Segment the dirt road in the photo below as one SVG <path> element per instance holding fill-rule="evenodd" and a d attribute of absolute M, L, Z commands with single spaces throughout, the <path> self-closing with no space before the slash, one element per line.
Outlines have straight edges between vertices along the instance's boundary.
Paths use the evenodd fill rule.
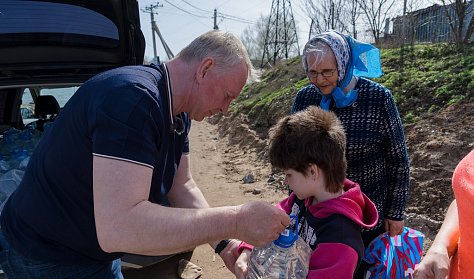
<path fill-rule="evenodd" d="M 285 195 L 282 193 L 276 192 L 268 187 L 266 181 L 270 170 L 265 166 L 259 165 L 254 157 L 255 154 L 245 152 L 239 149 L 229 147 L 226 139 L 218 140 L 215 126 L 204 121 L 199 123 L 193 122 L 190 136 L 192 161 L 191 164 L 193 176 L 211 206 L 234 205 L 241 204 L 253 200 L 262 200 L 274 203 L 282 199 Z M 220 257 L 216 256 L 208 244 L 196 248 L 190 261 L 203 268 L 202 279 L 212 279 L 235 278 L 231 272 L 226 268 Z M 255 181 L 254 183 L 244 184 L 242 178 L 249 174 L 253 174 Z"/>

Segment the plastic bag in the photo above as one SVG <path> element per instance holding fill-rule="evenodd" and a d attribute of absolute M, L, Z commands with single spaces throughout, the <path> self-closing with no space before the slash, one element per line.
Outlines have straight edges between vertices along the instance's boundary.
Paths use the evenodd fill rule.
<path fill-rule="evenodd" d="M 364 261 L 371 265 L 364 278 L 369 279 L 398 279 L 413 278 L 414 268 L 420 263 L 423 251 L 423 246 L 424 234 L 413 229 L 405 227 L 403 233 L 394 237 L 390 237 L 388 232 L 382 234 L 373 240 L 365 250 Z"/>

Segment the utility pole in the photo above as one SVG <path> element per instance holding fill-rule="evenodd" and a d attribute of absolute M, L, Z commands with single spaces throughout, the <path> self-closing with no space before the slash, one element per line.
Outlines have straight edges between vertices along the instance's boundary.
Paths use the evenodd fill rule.
<path fill-rule="evenodd" d="M 214 30 L 218 30 L 219 29 L 217 23 L 217 9 L 214 9 L 214 17 L 213 15 L 214 23 Z"/>
<path fill-rule="evenodd" d="M 156 25 L 154 18 L 154 9 L 159 7 L 163 7 L 163 5 L 159 5 L 158 1 L 156 4 L 152 4 L 144 8 L 144 12 L 150 13 L 151 19 L 152 36 L 153 44 L 154 58 L 153 58 L 155 63 L 159 64 L 159 59 L 157 55 L 156 45 L 155 36 L 154 26 Z"/>

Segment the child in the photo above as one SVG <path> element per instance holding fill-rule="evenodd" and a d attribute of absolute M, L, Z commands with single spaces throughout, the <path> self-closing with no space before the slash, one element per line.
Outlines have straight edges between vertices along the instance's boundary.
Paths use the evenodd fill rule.
<path fill-rule="evenodd" d="M 361 227 L 368 228 L 373 227 L 378 219 L 377 211 L 373 203 L 361 192 L 358 184 L 345 178 L 347 165 L 345 157 L 346 138 L 343 127 L 335 114 L 313 106 L 305 110 L 282 118 L 270 131 L 270 137 L 269 156 L 272 166 L 280 169 L 286 174 L 285 181 L 292 191 L 291 195 L 276 205 L 289 214 L 296 214 L 299 218 L 299 235 L 313 250 L 310 260 L 308 278 L 352 278 L 363 256 L 364 246 L 360 233 Z M 237 268 L 236 274 L 246 276 L 247 270 L 247 261 L 252 247 L 242 242 L 239 249 L 242 253 L 236 264 Z"/>

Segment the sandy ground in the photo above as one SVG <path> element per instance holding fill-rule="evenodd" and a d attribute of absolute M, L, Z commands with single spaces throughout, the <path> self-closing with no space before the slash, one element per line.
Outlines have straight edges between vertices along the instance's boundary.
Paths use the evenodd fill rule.
<path fill-rule="evenodd" d="M 260 164 L 253 153 L 228 146 L 227 139 L 218 140 L 217 131 L 215 126 L 205 121 L 199 122 L 194 122 L 190 133 L 191 155 L 191 169 L 194 178 L 211 206 L 236 205 L 255 200 L 262 200 L 274 203 L 282 199 L 286 196 L 284 192 L 276 191 L 267 185 L 266 180 L 270 171 L 267 167 Z M 193 253 L 178 255 L 165 263 L 153 266 L 140 270 L 134 270 L 124 271 L 125 279 L 163 279 L 170 279 L 179 278 L 177 274 L 177 262 L 182 258 L 187 259 L 202 268 L 202 279 L 215 279 L 236 278 L 227 268 L 219 256 L 215 255 L 210 246 L 206 244 L 196 248 Z M 244 184 L 242 180 L 246 174 L 253 174 L 255 183 Z"/>
<path fill-rule="evenodd" d="M 206 122 L 193 123 L 190 139 L 191 143 L 192 171 L 194 178 L 211 206 L 235 205 L 255 200 L 262 200 L 274 203 L 284 198 L 284 193 L 276 192 L 267 186 L 266 180 L 269 170 L 258 164 L 252 153 L 246 153 L 240 150 L 227 146 L 227 139 L 218 140 L 217 134 L 215 126 Z M 236 278 L 225 266 L 220 257 L 216 255 L 209 245 L 204 245 L 197 248 L 194 252 L 191 261 L 204 269 L 202 279 L 211 279 Z M 254 183 L 244 184 L 242 178 L 248 174 L 253 174 L 256 181 Z"/>

